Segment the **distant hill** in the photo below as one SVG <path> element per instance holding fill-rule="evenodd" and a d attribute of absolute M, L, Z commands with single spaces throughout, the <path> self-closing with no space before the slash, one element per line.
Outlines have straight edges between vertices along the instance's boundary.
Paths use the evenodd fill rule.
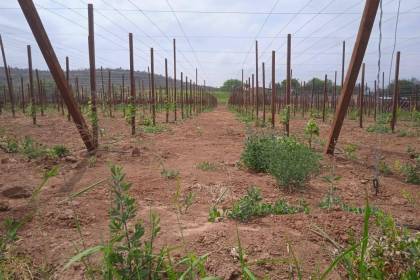
<path fill-rule="evenodd" d="M 124 86 L 130 86 L 129 75 L 129 70 L 118 68 L 114 69 L 104 68 L 102 72 L 103 78 L 103 83 L 106 90 L 108 83 L 108 71 L 111 71 L 111 83 L 118 88 L 122 85 L 124 75 Z M 74 84 L 77 76 L 79 81 L 79 86 L 89 89 L 90 87 L 89 69 L 83 69 L 79 70 L 71 70 L 69 75 L 71 84 Z M 20 88 L 20 79 L 22 76 L 25 86 L 29 81 L 29 74 L 28 69 L 16 68 L 11 68 L 11 72 L 14 88 Z M 144 88 L 148 90 L 149 84 L 149 76 L 147 72 L 143 71 L 135 71 L 136 88 L 138 88 L 141 80 L 144 84 Z M 45 83 L 49 92 L 50 88 L 47 87 L 54 87 L 53 79 L 49 71 L 39 70 L 39 80 L 50 81 Z M 163 87 L 165 86 L 165 77 L 156 73 L 154 76 L 156 88 Z M 0 67 L 0 86 L 2 89 L 6 82 L 6 78 L 4 70 L 4 67 Z M 97 69 L 96 73 L 97 85 L 97 90 L 101 90 L 102 86 L 101 70 Z M 173 79 L 169 78 L 168 81 L 170 87 L 172 87 Z M 33 75 L 34 82 L 36 83 L 36 75 L 34 70 Z M 178 88 L 180 85 L 180 80 L 177 81 Z"/>

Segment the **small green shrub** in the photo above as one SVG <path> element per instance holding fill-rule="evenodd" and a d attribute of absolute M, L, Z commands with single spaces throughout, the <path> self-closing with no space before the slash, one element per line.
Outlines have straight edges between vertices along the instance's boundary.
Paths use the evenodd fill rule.
<path fill-rule="evenodd" d="M 209 162 L 208 161 L 204 161 L 197 164 L 197 168 L 203 171 L 214 171 L 218 170 L 219 167 L 218 164 Z"/>
<path fill-rule="evenodd" d="M 241 155 L 241 160 L 244 164 L 248 168 L 257 172 L 267 172 L 269 169 L 269 165 L 271 156 L 271 152 L 276 141 L 275 136 L 268 135 L 250 134 L 246 139 L 245 143 L 245 147 Z"/>
<path fill-rule="evenodd" d="M 417 157 L 414 161 L 414 163 L 407 163 L 403 165 L 402 165 L 401 169 L 402 173 L 406 176 L 405 181 L 408 183 L 420 185 L 420 157 Z"/>
<path fill-rule="evenodd" d="M 320 157 L 308 147 L 300 143 L 296 139 L 289 137 L 277 137 L 273 135 L 257 134 L 253 134 L 247 137 L 241 159 L 245 166 L 257 172 L 267 172 L 276 178 L 277 182 L 280 186 L 288 187 L 291 190 L 296 187 L 300 187 L 308 180 L 310 175 L 318 171 Z"/>
<path fill-rule="evenodd" d="M 3 146 L 2 144 L 2 146 L 7 153 L 17 153 L 19 149 L 19 145 L 15 138 L 8 138 Z"/>
<path fill-rule="evenodd" d="M 384 134 L 389 133 L 391 132 L 391 128 L 388 126 L 390 125 L 377 123 L 372 125 L 366 128 L 367 132 L 375 133 L 379 133 Z"/>
<path fill-rule="evenodd" d="M 29 137 L 25 137 L 21 145 L 21 152 L 29 158 L 31 159 L 35 159 L 44 156 L 46 156 L 48 152 L 46 148 Z"/>
<path fill-rule="evenodd" d="M 277 140 L 270 154 L 269 169 L 269 173 L 275 177 L 278 184 L 281 186 L 287 187 L 291 192 L 294 188 L 301 187 L 306 183 L 310 176 L 319 170 L 319 166 L 320 156 L 318 155 L 309 148 L 293 138 L 288 137 L 284 137 Z"/>
<path fill-rule="evenodd" d="M 217 221 L 217 220 L 223 216 L 223 212 L 218 209 L 216 209 L 218 208 L 214 206 L 210 208 L 209 213 L 208 221 L 213 223 Z"/>
<path fill-rule="evenodd" d="M 228 217 L 232 219 L 238 220 L 242 222 L 247 221 L 255 217 L 260 217 L 272 214 L 278 215 L 291 214 L 302 212 L 308 213 L 309 209 L 308 205 L 303 201 L 297 206 L 290 205 L 284 200 L 278 200 L 273 204 L 262 203 L 262 197 L 260 191 L 257 187 L 253 186 L 247 190 L 247 194 L 243 197 L 238 200 L 228 212 Z"/>
<path fill-rule="evenodd" d="M 357 158 L 356 151 L 357 153 L 358 148 L 359 147 L 355 144 L 350 143 L 345 145 L 343 151 L 344 149 L 344 154 L 346 159 L 351 160 L 356 160 Z"/>
<path fill-rule="evenodd" d="M 168 127 L 167 127 L 163 125 L 157 124 L 155 125 L 145 125 L 141 127 L 141 129 L 144 133 L 148 133 L 153 134 L 160 133 L 164 132 L 168 130 Z"/>
<path fill-rule="evenodd" d="M 64 145 L 56 145 L 51 148 L 50 152 L 52 156 L 60 158 L 67 156 L 71 153 L 70 152 Z"/>

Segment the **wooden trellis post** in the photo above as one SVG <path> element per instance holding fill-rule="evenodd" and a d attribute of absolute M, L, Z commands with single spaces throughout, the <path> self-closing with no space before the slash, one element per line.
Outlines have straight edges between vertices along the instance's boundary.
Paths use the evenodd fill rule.
<path fill-rule="evenodd" d="M 10 73 L 10 69 L 8 65 L 7 64 L 4 48 L 4 47 L 1 35 L 0 36 L 0 43 L 3 60 L 4 65 L 4 69 L 6 76 L 7 83 L 9 96 L 11 104 L 12 116 L 15 117 L 15 112 L 14 95 L 13 90 L 12 79 Z"/>
<path fill-rule="evenodd" d="M 394 86 L 394 94 L 393 99 L 392 110 L 391 129 L 393 133 L 394 131 L 397 118 L 397 110 L 399 106 L 399 75 L 400 57 L 400 53 L 399 51 L 397 52 L 396 61 L 395 75 Z"/>
<path fill-rule="evenodd" d="M 96 96 L 96 75 L 95 52 L 94 28 L 94 22 L 93 5 L 88 3 L 88 28 L 89 32 L 88 39 L 89 51 L 90 73 L 91 100 L 91 108 L 93 117 L 92 120 L 92 129 L 93 143 L 96 149 L 98 146 L 98 119 L 97 115 Z M 78 92 L 78 82 L 76 86 Z M 82 101 L 83 103 L 83 98 Z"/>
<path fill-rule="evenodd" d="M 75 123 L 79 133 L 88 151 L 92 151 L 95 150 L 95 146 L 87 125 L 71 92 L 71 90 L 66 80 L 56 55 L 34 4 L 32 0 L 18 0 L 20 6 L 33 33 L 35 38 L 47 64 L 56 84 L 59 89 L 63 99 Z"/>
<path fill-rule="evenodd" d="M 347 72 L 341 94 L 339 103 L 329 135 L 325 150 L 326 154 L 333 154 L 342 126 L 352 95 L 353 90 L 356 82 L 368 43 L 380 1 L 381 0 L 370 0 L 365 2 L 364 10 L 357 36 L 351 59 L 348 71 Z"/>

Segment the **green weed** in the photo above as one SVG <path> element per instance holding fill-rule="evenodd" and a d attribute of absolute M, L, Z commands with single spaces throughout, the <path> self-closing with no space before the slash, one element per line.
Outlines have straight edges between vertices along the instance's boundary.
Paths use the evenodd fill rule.
<path fill-rule="evenodd" d="M 197 168 L 203 171 L 215 171 L 219 169 L 219 165 L 218 164 L 206 161 L 204 161 L 197 164 Z"/>
<path fill-rule="evenodd" d="M 161 176 L 165 178 L 166 179 L 172 180 L 170 179 L 176 179 L 179 175 L 179 171 L 176 170 L 162 169 L 161 174 Z"/>
<path fill-rule="evenodd" d="M 228 217 L 232 219 L 238 220 L 244 222 L 256 217 L 262 217 L 271 214 L 278 215 L 293 214 L 301 212 L 309 212 L 309 209 L 306 203 L 304 202 L 297 206 L 290 205 L 289 203 L 284 200 L 280 199 L 273 204 L 262 203 L 262 197 L 260 191 L 257 187 L 253 186 L 247 190 L 247 194 L 243 197 L 236 201 L 230 210 L 228 210 Z"/>

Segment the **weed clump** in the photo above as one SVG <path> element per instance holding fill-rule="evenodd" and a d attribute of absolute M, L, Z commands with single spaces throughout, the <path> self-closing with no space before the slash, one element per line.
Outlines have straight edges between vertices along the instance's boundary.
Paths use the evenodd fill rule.
<path fill-rule="evenodd" d="M 303 186 L 309 178 L 311 174 L 316 173 L 319 169 L 319 163 L 320 157 L 308 147 L 291 137 L 277 137 L 273 135 L 256 134 L 248 137 L 245 143 L 245 147 L 242 153 L 241 158 L 245 166 L 257 172 L 267 172 L 276 178 L 278 185 L 286 187 L 291 191 L 295 188 Z"/>
<path fill-rule="evenodd" d="M 309 213 L 309 209 L 306 203 L 302 202 L 297 206 L 290 205 L 289 203 L 282 199 L 278 200 L 273 204 L 264 203 L 262 202 L 263 198 L 262 197 L 259 189 L 255 186 L 248 189 L 246 195 L 234 203 L 233 207 L 228 211 L 228 217 L 243 222 L 247 221 L 255 217 L 262 217 L 271 214 L 277 215 L 292 214 L 303 212 Z M 213 210 L 212 208 L 209 217 L 215 216 L 214 208 Z M 217 213 L 217 218 L 220 215 Z"/>
<path fill-rule="evenodd" d="M 245 148 L 242 153 L 241 159 L 245 166 L 254 171 L 259 172 L 268 172 L 270 163 L 271 155 L 272 150 L 277 138 L 273 135 L 252 134 L 247 137 L 245 144 Z"/>

